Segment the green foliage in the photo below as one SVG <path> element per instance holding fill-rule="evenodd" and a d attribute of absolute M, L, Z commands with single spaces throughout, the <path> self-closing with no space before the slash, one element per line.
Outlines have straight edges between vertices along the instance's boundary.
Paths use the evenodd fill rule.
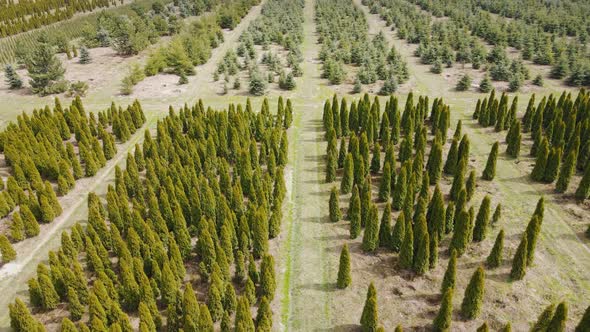
<path fill-rule="evenodd" d="M 45 95 L 64 92 L 68 86 L 64 83 L 63 79 L 65 71 L 60 61 L 56 56 L 52 46 L 44 35 L 43 36 L 38 39 L 38 45 L 31 55 L 26 64 L 28 74 L 31 79 L 30 84 L 33 92 L 41 95 Z"/>
<path fill-rule="evenodd" d="M 528 249 L 527 238 L 526 234 L 523 236 L 515 254 L 512 265 L 510 276 L 513 280 L 519 280 L 523 279 L 526 273 L 527 261 L 527 255 Z"/>
<path fill-rule="evenodd" d="M 461 314 L 467 319 L 473 319 L 477 317 L 481 311 L 483 301 L 484 293 L 484 283 L 485 279 L 483 267 L 479 266 L 471 278 L 469 283 L 465 291 L 465 294 L 461 306 Z"/>
<path fill-rule="evenodd" d="M 350 260 L 350 256 L 349 252 L 348 245 L 345 243 L 341 251 L 339 267 L 338 272 L 337 287 L 341 289 L 347 288 L 351 283 Z"/>
<path fill-rule="evenodd" d="M 481 204 L 476 218 L 475 225 L 473 232 L 473 242 L 480 242 L 484 240 L 486 236 L 489 221 L 490 207 L 490 198 L 487 194 L 483 199 Z"/>
<path fill-rule="evenodd" d="M 360 321 L 361 327 L 361 331 L 365 332 L 369 332 L 376 331 L 378 326 L 378 313 L 377 296 L 375 287 L 372 282 L 368 288 L 366 299 Z"/>
<path fill-rule="evenodd" d="M 3 263 L 7 263 L 15 259 L 16 257 L 16 253 L 8 239 L 4 235 L 0 234 L 0 252 L 2 260 Z"/>
<path fill-rule="evenodd" d="M 379 244 L 379 230 L 378 211 L 376 205 L 371 204 L 369 211 L 364 233 L 363 235 L 362 248 L 365 251 L 370 252 L 375 251 Z"/>
<path fill-rule="evenodd" d="M 433 331 L 449 331 L 451 324 L 452 320 L 453 302 L 452 304 L 453 293 L 454 289 L 452 287 L 445 290 L 443 294 L 441 305 L 437 315 L 433 323 Z"/>
<path fill-rule="evenodd" d="M 471 78 L 468 74 L 464 74 L 459 81 L 456 86 L 456 90 L 459 91 L 466 91 L 470 88 L 471 84 Z"/>
<path fill-rule="evenodd" d="M 483 172 L 482 178 L 489 181 L 493 180 L 495 176 L 496 167 L 499 142 L 495 142 L 492 147 L 492 150 L 491 150 L 486 163 L 486 166 Z"/>
<path fill-rule="evenodd" d="M 494 245 L 489 255 L 486 260 L 486 263 L 489 268 L 496 268 L 500 266 L 502 262 L 502 256 L 504 237 L 504 231 L 502 228 L 498 234 L 495 241 Z"/>
<path fill-rule="evenodd" d="M 18 89 L 22 88 L 23 84 L 22 80 L 14 68 L 11 64 L 6 64 L 4 69 L 5 79 L 5 80 L 8 85 L 10 89 Z"/>
<path fill-rule="evenodd" d="M 331 222 L 338 222 L 342 217 L 342 215 L 339 206 L 339 201 L 338 192 L 336 188 L 337 187 L 332 187 L 329 202 L 329 217 Z"/>

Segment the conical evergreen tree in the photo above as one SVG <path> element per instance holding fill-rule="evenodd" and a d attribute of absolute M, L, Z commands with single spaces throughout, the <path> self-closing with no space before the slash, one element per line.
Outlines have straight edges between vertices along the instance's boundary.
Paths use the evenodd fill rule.
<path fill-rule="evenodd" d="M 489 255 L 486 260 L 486 263 L 489 268 L 496 268 L 500 266 L 502 262 L 503 241 L 504 239 L 504 230 L 501 230 L 498 234 L 493 247 Z"/>
<path fill-rule="evenodd" d="M 527 237 L 527 250 L 526 265 L 531 266 L 534 260 L 534 254 L 535 252 L 537 239 L 540 231 L 542 220 L 538 215 L 533 215 L 529 223 L 525 232 L 525 236 Z"/>
<path fill-rule="evenodd" d="M 463 316 L 467 319 L 473 319 L 477 317 L 481 311 L 483 301 L 484 293 L 484 283 L 485 279 L 484 272 L 483 268 L 480 266 L 474 273 L 465 291 L 464 299 L 463 299 L 461 307 L 461 312 Z"/>
<path fill-rule="evenodd" d="M 363 310 L 360 322 L 361 324 L 361 332 L 372 332 L 377 330 L 378 324 L 378 314 L 377 297 L 376 290 L 372 282 L 369 286 L 366 299 Z"/>
<path fill-rule="evenodd" d="M 411 221 L 406 221 L 405 233 L 404 236 L 403 241 L 401 245 L 399 257 L 399 261 L 400 267 L 404 269 L 408 269 L 412 267 L 414 258 L 414 239 L 413 230 L 411 226 Z"/>
<path fill-rule="evenodd" d="M 543 140 L 543 142 L 539 149 L 534 167 L 531 174 L 531 178 L 536 181 L 542 181 L 545 174 L 545 170 L 549 153 L 549 151 L 546 140 Z"/>
<path fill-rule="evenodd" d="M 261 266 L 260 281 L 261 294 L 271 301 L 274 297 L 276 286 L 276 279 L 274 267 L 274 259 L 272 255 L 265 255 L 262 260 Z"/>
<path fill-rule="evenodd" d="M 561 302 L 557 307 L 553 316 L 547 328 L 547 331 L 563 332 L 566 331 L 566 324 L 568 312 L 567 302 Z"/>
<path fill-rule="evenodd" d="M 575 193 L 575 197 L 578 202 L 582 202 L 586 199 L 587 199 L 590 194 L 590 167 L 586 167 L 584 171 L 584 174 L 581 180 Z"/>
<path fill-rule="evenodd" d="M 342 194 L 347 194 L 351 191 L 354 179 L 354 167 L 352 154 L 348 153 L 345 158 L 344 164 L 343 177 L 342 177 L 340 190 Z"/>
<path fill-rule="evenodd" d="M 542 180 L 546 183 L 552 183 L 557 177 L 559 170 L 562 157 L 562 148 L 552 148 L 547 160 L 546 165 L 545 172 Z"/>
<path fill-rule="evenodd" d="M 342 215 L 339 206 L 338 197 L 338 193 L 336 187 L 332 187 L 332 188 L 329 201 L 329 218 L 331 222 L 338 222 L 341 218 L 342 220 Z"/>
<path fill-rule="evenodd" d="M 391 185 L 391 169 L 390 164 L 386 162 L 383 168 L 383 173 L 380 181 L 379 192 L 378 197 L 381 202 L 386 202 L 389 198 L 390 191 Z"/>
<path fill-rule="evenodd" d="M 377 207 L 373 204 L 371 204 L 367 221 L 365 229 L 363 236 L 362 247 L 363 251 L 372 252 L 378 247 L 379 243 L 379 229 L 378 212 Z"/>
<path fill-rule="evenodd" d="M 549 325 L 550 324 L 555 312 L 555 306 L 554 304 L 550 304 L 550 305 L 546 307 L 544 311 L 540 314 L 531 330 L 532 331 L 548 331 L 547 329 Z"/>
<path fill-rule="evenodd" d="M 452 319 L 453 304 L 452 302 L 453 292 L 453 288 L 449 288 L 444 292 L 443 296 L 439 311 L 433 323 L 433 331 L 441 332 L 450 330 Z"/>
<path fill-rule="evenodd" d="M 588 306 L 582 318 L 577 326 L 576 325 L 575 332 L 579 332 L 590 331 L 590 306 Z"/>
<path fill-rule="evenodd" d="M 379 247 L 389 247 L 391 244 L 392 229 L 391 228 L 391 204 L 387 202 L 383 211 L 379 228 Z"/>
<path fill-rule="evenodd" d="M 394 210 L 398 211 L 402 208 L 406 195 L 406 191 L 407 191 L 406 187 L 408 182 L 406 168 L 403 166 L 398 177 L 397 176 L 397 181 L 393 193 L 392 202 L 392 206 Z M 590 184 L 590 178 L 589 181 Z"/>
<path fill-rule="evenodd" d="M 493 180 L 495 176 L 496 167 L 496 163 L 498 151 L 499 143 L 495 142 L 489 155 L 487 161 L 486 166 L 483 172 L 482 178 L 489 181 Z"/>
<path fill-rule="evenodd" d="M 453 139 L 451 146 L 449 150 L 445 164 L 443 169 L 446 174 L 453 175 L 455 174 L 455 170 L 457 166 L 458 157 L 458 143 L 457 139 Z"/>
<path fill-rule="evenodd" d="M 513 260 L 512 267 L 510 275 L 513 280 L 519 280 L 523 279 L 526 272 L 527 261 L 526 263 L 527 255 L 527 238 L 525 233 L 522 238 Z"/>
<path fill-rule="evenodd" d="M 430 253 L 429 251 L 430 247 L 430 241 L 424 216 L 422 216 L 415 227 L 416 229 L 416 235 L 415 250 L 413 264 L 413 269 L 418 275 L 422 275 L 427 272 L 429 267 Z"/>
<path fill-rule="evenodd" d="M 405 229 L 405 223 L 406 225 L 405 218 L 403 210 L 398 216 L 396 223 L 392 231 L 390 247 L 394 252 L 399 252 L 405 237 L 406 230 Z"/>
<path fill-rule="evenodd" d="M 8 85 L 10 89 L 18 89 L 22 88 L 23 84 L 22 80 L 14 68 L 11 64 L 6 64 L 4 69 L 5 75 L 5 80 Z"/>
<path fill-rule="evenodd" d="M 347 288 L 351 284 L 350 261 L 350 256 L 347 243 L 345 243 L 341 251 L 340 258 L 339 268 L 338 273 L 337 287 L 341 289 Z"/>
<path fill-rule="evenodd" d="M 3 263 L 7 263 L 14 260 L 16 257 L 16 253 L 8 239 L 4 235 L 0 234 L 0 254 L 2 257 L 2 261 Z"/>
<path fill-rule="evenodd" d="M 469 216 L 468 212 L 462 210 L 459 214 L 455 227 L 453 235 L 451 242 L 451 248 L 456 251 L 458 256 L 461 256 L 465 251 L 469 242 L 470 227 Z"/>
<path fill-rule="evenodd" d="M 480 242 L 484 240 L 486 236 L 489 221 L 490 207 L 490 198 L 487 194 L 482 201 L 476 219 L 475 226 L 473 232 L 473 241 Z"/>
<path fill-rule="evenodd" d="M 556 192 L 563 193 L 567 191 L 571 178 L 575 172 L 575 168 L 577 161 L 577 153 L 576 149 L 572 149 L 568 154 L 564 163 L 561 168 L 559 172 L 559 176 L 556 185 Z"/>
<path fill-rule="evenodd" d="M 453 290 L 455 286 L 456 277 L 457 261 L 457 255 L 455 250 L 452 250 L 448 264 L 443 279 L 441 286 L 441 291 L 444 295 L 448 290 Z"/>

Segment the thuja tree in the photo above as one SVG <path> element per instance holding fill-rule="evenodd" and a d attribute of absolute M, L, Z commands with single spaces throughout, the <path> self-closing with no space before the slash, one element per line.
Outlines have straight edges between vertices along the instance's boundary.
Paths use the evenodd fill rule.
<path fill-rule="evenodd" d="M 468 319 L 474 319 L 480 314 L 483 301 L 484 291 L 484 285 L 485 277 L 483 268 L 480 265 L 474 273 L 466 289 L 463 301 L 461 305 L 461 312 L 464 317 Z"/>

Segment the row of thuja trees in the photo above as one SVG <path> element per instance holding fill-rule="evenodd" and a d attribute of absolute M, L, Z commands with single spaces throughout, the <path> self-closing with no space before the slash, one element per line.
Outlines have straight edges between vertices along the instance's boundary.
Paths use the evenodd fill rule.
<path fill-rule="evenodd" d="M 30 301 L 34 312 L 45 312 L 64 307 L 70 316 L 62 318 L 61 331 L 133 331 L 131 320 L 139 315 L 139 331 L 213 331 L 216 325 L 223 331 L 271 331 L 273 319 L 270 303 L 274 299 L 276 286 L 274 260 L 269 251 L 269 240 L 277 236 L 281 228 L 282 204 L 286 191 L 283 174 L 287 159 L 288 145 L 286 131 L 292 121 L 292 105 L 280 99 L 276 113 L 271 114 L 268 102 L 264 101 L 260 112 L 254 113 L 249 100 L 245 106 L 230 104 L 227 111 L 213 111 L 200 101 L 190 108 L 186 106 L 176 112 L 171 108 L 167 117 L 158 122 L 155 136 L 146 130 L 144 144 L 128 155 L 125 171 L 117 168 L 114 186 L 109 186 L 105 203 L 92 192 L 88 198 L 89 213 L 87 227 L 77 224 L 71 231 L 62 233 L 62 246 L 58 251 L 49 253 L 49 266 L 40 263 L 36 277 L 29 281 Z M 21 300 L 17 299 L 10 307 L 11 325 L 16 332 L 43 331 L 44 327 L 33 315 Z M 252 306 L 257 306 L 256 318 L 251 316 Z"/>
<path fill-rule="evenodd" d="M 301 66 L 303 59 L 300 48 L 303 38 L 303 11 L 305 4 L 303 0 L 269 0 L 262 6 L 261 15 L 249 25 L 247 29 L 240 37 L 240 42 L 236 51 L 232 50 L 228 51 L 223 58 L 217 65 L 217 69 L 214 75 L 214 80 L 218 81 L 223 74 L 223 92 L 228 93 L 228 85 L 233 79 L 233 89 L 241 89 L 241 72 L 246 71 L 249 77 L 248 90 L 250 94 L 259 96 L 264 94 L 269 84 L 277 81 L 279 89 L 292 90 L 296 87 L 295 77 L 299 77 L 303 74 Z M 260 46 L 262 55 L 258 53 L 255 46 Z M 261 66 L 266 66 L 266 73 L 262 71 Z"/>
<path fill-rule="evenodd" d="M 497 205 L 492 216 L 491 198 L 485 194 L 476 212 L 475 204 L 470 203 L 475 194 L 477 177 L 475 169 L 469 166 L 469 137 L 462 134 L 461 122 L 456 126 L 445 161 L 443 157 L 450 124 L 449 107 L 440 99 L 435 99 L 430 105 L 428 97 L 419 97 L 416 104 L 410 92 L 403 109 L 399 107 L 397 97 L 391 95 L 382 111 L 377 96 L 372 102 L 368 95 L 348 105 L 345 99 L 340 100 L 336 97 L 325 102 L 323 119 L 327 142 L 326 182 L 340 181 L 340 187 L 332 189 L 329 202 L 330 222 L 349 220 L 351 240 L 362 235 L 361 249 L 366 253 L 381 251 L 399 253 L 394 266 L 420 276 L 437 266 L 440 248 L 445 246 L 450 257 L 441 287 L 442 300 L 440 310 L 433 323 L 434 330 L 449 330 L 452 318 L 452 299 L 455 289 L 457 261 L 469 248 L 470 244 L 485 241 L 490 231 L 490 226 L 500 224 L 501 204 Z M 512 261 L 511 280 L 521 280 L 533 262 L 535 249 L 544 215 L 544 201 L 541 197 L 522 237 L 521 242 Z M 485 272 L 483 265 L 476 269 L 466 289 L 460 310 L 463 318 L 474 319 L 481 313 L 484 301 Z M 378 314 L 375 288 L 371 283 L 361 321 L 363 331 L 373 331 L 378 328 Z M 500 230 L 485 264 L 488 269 L 498 268 L 505 258 L 504 248 L 504 231 Z M 348 248 L 346 243 L 341 253 L 337 284 L 338 288 L 346 288 L 352 281 Z M 482 180 L 491 181 L 495 176 L 497 146 L 492 151 L 482 176 Z M 352 192 L 345 217 L 339 204 L 341 196 Z M 447 195 L 440 188 L 447 187 L 444 174 L 453 178 Z M 395 226 L 391 224 L 395 216 Z"/>
<path fill-rule="evenodd" d="M 555 183 L 555 192 L 560 193 L 565 193 L 575 184 L 574 198 L 581 203 L 590 196 L 590 168 L 588 164 L 590 153 L 590 95 L 582 88 L 575 98 L 569 93 L 564 92 L 558 97 L 552 94 L 545 96 L 537 103 L 534 93 L 530 98 L 522 118 L 517 117 L 518 101 L 518 96 L 514 97 L 508 109 L 509 97 L 503 93 L 498 100 L 494 90 L 485 98 L 477 102 L 473 117 L 484 127 L 493 126 L 497 133 L 508 129 L 505 141 L 507 145 L 506 152 L 509 157 L 518 158 L 521 154 L 521 147 L 524 133 L 530 133 L 532 143 L 529 154 L 535 158 L 534 166 L 531 172 L 531 180 L 549 184 Z M 581 179 L 577 184 L 571 183 L 576 174 L 582 174 Z"/>
<path fill-rule="evenodd" d="M 328 79 L 331 84 L 338 85 L 349 81 L 347 65 L 352 65 L 356 67 L 356 76 L 354 80 L 353 93 L 361 92 L 363 84 L 374 84 L 382 80 L 380 94 L 389 95 L 397 90 L 398 85 L 406 81 L 409 76 L 407 64 L 393 46 L 390 48 L 382 32 L 371 39 L 368 32 L 368 24 L 364 12 L 351 1 L 321 0 L 316 2 L 315 11 L 319 41 L 321 43 L 320 58 L 323 62 L 322 77 Z"/>
<path fill-rule="evenodd" d="M 125 109 L 118 107 L 113 103 L 110 108 L 97 113 L 87 112 L 79 98 L 74 99 L 69 107 L 64 108 L 56 97 L 53 109 L 48 107 L 19 115 L 16 122 L 11 122 L 0 134 L 0 151 L 3 155 L 10 172 L 6 182 L 0 180 L 0 215 L 4 223 L 8 223 L 8 237 L 13 243 L 39 234 L 39 223 L 49 223 L 63 212 L 57 197 L 67 194 L 74 186 L 77 179 L 95 175 L 117 152 L 116 141 L 126 142 L 135 131 L 143 126 L 145 119 L 141 106 L 137 101 Z M 6 236 L 0 234 L 0 241 L 3 261 L 8 262 L 16 257 Z"/>

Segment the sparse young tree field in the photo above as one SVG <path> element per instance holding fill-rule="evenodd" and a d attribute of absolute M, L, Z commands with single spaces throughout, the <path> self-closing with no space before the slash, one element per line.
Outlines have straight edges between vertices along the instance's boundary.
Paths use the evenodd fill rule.
<path fill-rule="evenodd" d="M 219 0 L 23 1 L 0 1 L 0 238 L 0 330 L 23 332 L 290 331 L 588 331 L 590 324 L 590 204 L 590 95 L 587 4 L 579 1 L 454 0 Z"/>

